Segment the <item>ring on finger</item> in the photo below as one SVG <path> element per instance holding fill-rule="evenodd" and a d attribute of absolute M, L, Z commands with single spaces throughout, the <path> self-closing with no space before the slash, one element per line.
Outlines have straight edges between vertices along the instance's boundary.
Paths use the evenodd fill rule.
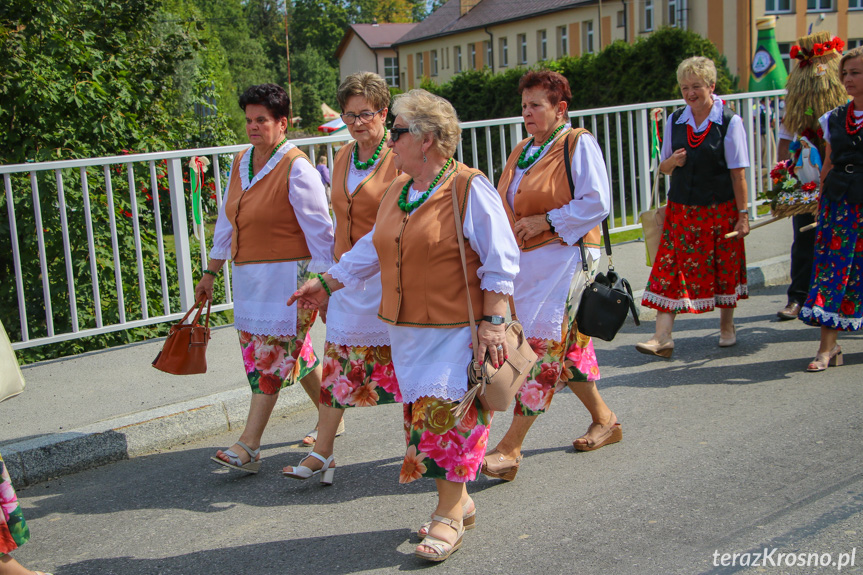
<path fill-rule="evenodd" d="M 496 347 L 496 348 L 498 351 L 502 351 L 503 349 L 503 348 L 502 344 L 498 344 Z"/>

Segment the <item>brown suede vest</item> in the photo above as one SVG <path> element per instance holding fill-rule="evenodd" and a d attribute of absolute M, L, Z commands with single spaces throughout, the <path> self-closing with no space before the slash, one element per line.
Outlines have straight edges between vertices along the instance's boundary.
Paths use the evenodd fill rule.
<path fill-rule="evenodd" d="M 411 178 L 405 174 L 398 176 L 389 187 L 380 204 L 373 239 L 380 263 L 383 292 L 378 317 L 385 322 L 395 325 L 418 327 L 448 328 L 466 326 L 470 323 L 465 292 L 465 285 L 452 202 L 453 185 L 458 182 L 457 198 L 460 209 L 459 220 L 463 222 L 471 180 L 482 173 L 457 162 L 456 166 L 457 176 L 451 172 L 438 189 L 426 202 L 408 215 L 398 207 L 398 200 L 403 187 Z M 465 239 L 465 249 L 470 291 L 476 321 L 482 318 L 483 296 L 477 271 L 481 264 L 478 256 Z"/>
<path fill-rule="evenodd" d="M 525 171 L 515 195 L 514 206 L 511 208 L 507 199 L 507 191 L 514 176 L 517 162 L 522 150 L 528 145 L 530 139 L 525 139 L 517 145 L 508 158 L 497 187 L 501 196 L 513 229 L 516 221 L 528 216 L 548 213 L 567 204 L 573 199 L 566 171 L 563 142 L 564 138 L 569 138 L 570 155 L 573 153 L 579 137 L 590 132 L 581 128 L 575 128 L 562 133 L 553 141 L 545 154 Z M 551 243 L 565 244 L 564 240 L 555 232 L 546 229 L 540 234 L 520 243 L 519 246 L 522 251 L 529 251 Z M 600 247 L 601 229 L 598 225 L 584 236 L 585 247 Z"/>
<path fill-rule="evenodd" d="M 374 169 L 359 185 L 352 193 L 346 187 L 356 141 L 341 148 L 334 159 L 333 164 L 331 201 L 336 221 L 335 238 L 335 260 L 338 261 L 342 255 L 373 228 L 379 205 L 384 193 L 397 174 L 390 148 L 381 151 L 383 155 Z"/>
<path fill-rule="evenodd" d="M 305 260 L 311 258 L 304 234 L 297 220 L 292 206 L 289 200 L 290 174 L 293 163 L 300 158 L 311 163 L 305 154 L 296 148 L 291 148 L 273 170 L 246 191 L 242 190 L 240 174 L 240 160 L 248 150 L 238 153 L 232 169 L 224 212 L 232 226 L 231 259 L 235 265 Z"/>

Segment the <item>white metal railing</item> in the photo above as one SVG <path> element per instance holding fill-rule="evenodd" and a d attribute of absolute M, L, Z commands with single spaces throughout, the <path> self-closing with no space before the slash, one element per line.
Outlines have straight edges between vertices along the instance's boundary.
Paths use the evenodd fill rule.
<path fill-rule="evenodd" d="M 20 338 L 13 337 L 13 348 L 19 349 L 176 320 L 192 305 L 194 298 L 193 262 L 206 266 L 207 244 L 204 230 L 199 240 L 189 236 L 188 219 L 189 191 L 184 182 L 184 162 L 195 156 L 207 156 L 211 162 L 208 176 L 217 207 L 221 205 L 227 170 L 235 154 L 247 145 L 229 146 L 73 160 L 0 166 L 4 182 L 19 320 Z M 639 228 L 637 216 L 649 204 L 651 191 L 651 163 L 648 116 L 651 109 L 662 108 L 665 116 L 684 101 L 677 100 L 570 112 L 573 121 L 594 133 L 603 151 L 612 188 L 612 231 L 621 231 Z M 497 180 L 510 150 L 523 138 L 521 116 L 491 120 L 462 123 L 463 133 L 456 159 L 484 170 L 493 182 Z M 746 170 L 750 205 L 754 205 L 762 187 L 762 156 L 772 162 L 774 144 L 769 136 L 763 151 L 757 105 L 762 98 L 770 98 L 776 111 L 784 90 L 724 96 L 742 117 L 749 140 L 750 169 Z M 324 146 L 331 167 L 334 149 L 350 137 L 345 133 L 294 141 L 315 161 L 316 148 Z M 232 308 L 229 265 L 223 269 L 224 295 L 213 308 L 215 312 Z M 16 214 L 15 195 L 30 194 L 32 213 Z M 167 249 L 162 220 L 170 217 L 174 251 Z M 76 270 L 89 272 L 89 286 L 76 285 Z M 36 249 L 22 250 L 21 234 L 35 238 Z M 57 233 L 59 227 L 60 242 L 46 243 L 45 233 Z M 150 301 L 149 294 L 156 285 L 161 293 L 160 302 Z M 100 242 L 95 231 L 108 229 L 110 241 Z M 52 293 L 52 285 L 65 285 L 61 293 Z M 163 199 L 170 203 L 170 211 L 163 212 Z M 167 187 L 159 182 L 167 177 Z"/>

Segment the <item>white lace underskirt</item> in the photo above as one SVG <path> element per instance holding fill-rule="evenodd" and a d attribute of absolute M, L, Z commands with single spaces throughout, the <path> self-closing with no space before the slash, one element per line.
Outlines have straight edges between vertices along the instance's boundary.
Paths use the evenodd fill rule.
<path fill-rule="evenodd" d="M 236 329 L 259 335 L 268 335 L 291 336 L 296 335 L 297 311 L 296 304 L 289 307 L 285 303 L 298 286 L 298 273 L 300 267 L 297 262 L 276 262 L 276 263 L 232 265 L 232 282 L 234 301 L 234 321 Z"/>
<path fill-rule="evenodd" d="M 404 403 L 416 402 L 420 397 L 434 397 L 451 401 L 458 401 L 467 390 L 467 367 L 472 357 L 470 328 L 424 328 L 387 325 L 390 335 L 393 363 Z"/>
<path fill-rule="evenodd" d="M 799 315 L 803 318 L 814 318 L 824 324 L 831 326 L 837 326 L 844 331 L 859 331 L 863 325 L 863 318 L 850 318 L 841 316 L 834 312 L 829 312 L 820 307 L 803 307 Z"/>
<path fill-rule="evenodd" d="M 327 329 L 326 340 L 340 345 L 355 346 L 383 346 L 390 345 L 389 332 L 386 324 L 377 317 L 382 290 L 379 273 L 365 281 L 365 289 L 356 289 L 344 288 L 338 291 L 331 297 L 328 308 L 326 325 Z"/>
<path fill-rule="evenodd" d="M 642 297 L 642 301 L 652 303 L 666 310 L 673 311 L 680 311 L 692 309 L 701 311 L 714 309 L 717 305 L 726 306 L 734 306 L 740 298 L 748 294 L 748 287 L 745 283 L 737 286 L 736 293 L 728 295 L 720 295 L 718 294 L 713 297 L 695 299 L 685 298 L 670 298 L 645 290 Z"/>

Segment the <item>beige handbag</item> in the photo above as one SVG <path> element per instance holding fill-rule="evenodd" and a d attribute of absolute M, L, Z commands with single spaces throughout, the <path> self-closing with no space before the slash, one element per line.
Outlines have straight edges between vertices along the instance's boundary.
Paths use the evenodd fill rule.
<path fill-rule="evenodd" d="M 666 210 L 666 206 L 656 207 L 652 207 L 658 204 L 658 186 L 660 174 L 658 167 L 654 179 L 651 208 L 639 214 L 639 219 L 642 225 L 646 251 L 646 265 L 651 268 L 654 261 L 658 250 L 662 234 L 665 218 Z"/>
<path fill-rule="evenodd" d="M 20 394 L 25 389 L 25 381 L 10 341 L 4 327 L 0 324 L 0 332 L 2 332 L 2 339 L 0 339 L 0 402 L 7 400 Z"/>
<path fill-rule="evenodd" d="M 462 224 L 459 215 L 456 190 L 459 184 L 459 174 L 457 174 L 452 193 L 453 207 L 460 253 L 466 284 L 467 303 L 471 326 L 471 332 L 474 357 L 468 367 L 468 391 L 452 410 L 458 419 L 469 409 L 477 395 L 484 409 L 491 411 L 503 411 L 508 408 L 538 358 L 524 335 L 522 327 L 517 317 L 513 297 L 508 298 L 513 320 L 506 325 L 505 336 L 509 356 L 499 368 L 495 368 L 487 356 L 480 361 L 477 356 L 479 345 L 477 330 L 470 293 Z M 470 185 L 470 178 L 467 178 L 465 195 Z"/>

